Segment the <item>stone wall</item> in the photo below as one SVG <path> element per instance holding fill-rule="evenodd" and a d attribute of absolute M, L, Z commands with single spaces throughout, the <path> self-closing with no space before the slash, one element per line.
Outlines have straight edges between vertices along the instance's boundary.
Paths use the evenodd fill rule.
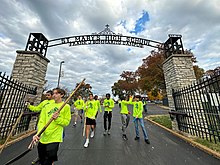
<path fill-rule="evenodd" d="M 18 81 L 30 86 L 37 87 L 37 98 L 34 103 L 34 105 L 36 105 L 40 103 L 44 85 L 45 84 L 45 80 L 47 68 L 47 66 L 50 61 L 39 53 L 40 52 L 30 51 L 21 51 L 19 50 L 15 52 L 17 52 L 17 56 L 14 64 L 11 77 L 15 80 L 19 80 Z M 32 117 L 31 122 L 30 120 L 29 130 L 34 130 L 36 125 L 37 119 L 36 117 Z"/>
<path fill-rule="evenodd" d="M 191 61 L 192 56 L 188 54 L 174 54 L 167 58 L 163 64 L 164 76 L 165 78 L 166 88 L 169 104 L 170 109 L 175 109 L 172 94 L 172 89 L 180 89 L 187 86 L 188 85 L 192 84 L 192 82 L 196 81 L 195 75 L 194 73 L 192 59 Z"/>
<path fill-rule="evenodd" d="M 193 68 L 192 57 L 191 55 L 187 54 L 174 54 L 167 58 L 163 64 L 163 68 L 166 86 L 166 89 L 168 98 L 169 106 L 170 110 L 175 110 L 174 102 L 172 94 L 172 89 L 181 89 L 191 84 L 196 80 Z M 174 118 L 172 121 L 172 129 L 178 131 L 178 127 L 176 119 Z"/>
<path fill-rule="evenodd" d="M 47 66 L 50 61 L 39 53 L 40 52 L 30 51 L 19 51 L 19 50 L 15 52 L 17 52 L 17 56 L 14 64 L 11 77 L 14 79 L 18 80 L 18 81 L 31 86 L 37 87 L 37 94 L 38 96 L 36 101 L 35 104 L 37 104 L 41 101 L 41 97 L 43 89 L 44 83 L 45 85 L 45 80 L 47 68 Z"/>

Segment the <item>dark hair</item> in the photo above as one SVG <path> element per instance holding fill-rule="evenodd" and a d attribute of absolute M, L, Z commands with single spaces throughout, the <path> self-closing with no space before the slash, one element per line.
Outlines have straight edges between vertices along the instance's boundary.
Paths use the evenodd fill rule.
<path fill-rule="evenodd" d="M 120 100 L 125 100 L 125 98 L 126 97 L 122 96 L 121 95 Z"/>
<path fill-rule="evenodd" d="M 58 93 L 62 95 L 65 95 L 66 94 L 65 90 L 62 89 L 57 87 L 58 88 L 54 88 L 53 91 L 56 90 L 57 90 Z"/>
<path fill-rule="evenodd" d="M 140 95 L 136 95 L 135 98 L 139 98 L 140 100 L 141 96 Z"/>
<path fill-rule="evenodd" d="M 107 92 L 106 97 L 110 97 L 110 94 L 108 93 Z"/>
<path fill-rule="evenodd" d="M 49 90 L 45 93 L 48 93 L 52 95 L 53 95 L 53 91 L 51 90 Z"/>
<path fill-rule="evenodd" d="M 98 95 L 95 95 L 94 98 L 96 101 L 98 99 Z"/>

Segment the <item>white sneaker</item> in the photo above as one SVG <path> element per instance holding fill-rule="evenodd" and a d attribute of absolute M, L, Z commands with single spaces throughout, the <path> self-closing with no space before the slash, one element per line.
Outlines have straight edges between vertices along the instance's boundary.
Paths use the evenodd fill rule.
<path fill-rule="evenodd" d="M 92 131 L 90 137 L 93 138 L 95 134 L 94 131 Z"/>
<path fill-rule="evenodd" d="M 110 130 L 109 131 L 108 129 L 107 134 L 110 135 Z"/>
<path fill-rule="evenodd" d="M 84 145 L 85 148 L 87 148 L 89 144 L 89 139 L 86 139 L 86 141 Z"/>

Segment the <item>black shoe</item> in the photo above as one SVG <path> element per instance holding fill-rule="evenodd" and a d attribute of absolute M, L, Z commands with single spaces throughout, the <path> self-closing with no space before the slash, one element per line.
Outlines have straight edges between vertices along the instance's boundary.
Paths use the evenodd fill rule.
<path fill-rule="evenodd" d="M 127 136 L 124 134 L 123 133 L 122 137 L 124 140 L 128 140 Z"/>
<path fill-rule="evenodd" d="M 137 135 L 134 140 L 139 140 L 140 138 L 141 137 L 137 137 Z"/>
<path fill-rule="evenodd" d="M 145 139 L 145 142 L 148 144 L 150 144 L 150 141 L 147 139 Z"/>

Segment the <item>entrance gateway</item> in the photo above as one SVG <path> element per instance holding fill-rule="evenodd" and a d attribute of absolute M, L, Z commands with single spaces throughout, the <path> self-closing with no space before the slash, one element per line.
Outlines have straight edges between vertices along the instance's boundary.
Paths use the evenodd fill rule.
<path fill-rule="evenodd" d="M 70 46 L 91 45 L 94 44 L 103 44 L 122 45 L 135 47 L 144 48 L 144 46 L 148 46 L 159 49 L 164 51 L 165 62 L 163 64 L 163 70 L 165 79 L 167 95 L 170 109 L 175 109 L 174 103 L 172 95 L 172 89 L 180 89 L 190 84 L 195 81 L 195 77 L 192 60 L 191 61 L 192 55 L 190 54 L 185 54 L 183 47 L 182 40 L 182 36 L 177 34 L 169 34 L 166 42 L 164 43 L 147 39 L 129 36 L 125 36 L 121 34 L 117 34 L 110 30 L 109 25 L 106 25 L 103 31 L 89 35 L 82 35 L 65 37 L 54 39 L 49 40 L 41 33 L 30 33 L 28 39 L 25 50 L 17 50 L 17 55 L 12 72 L 12 78 L 18 80 L 23 83 L 37 87 L 37 94 L 39 98 L 38 101 L 40 101 L 41 96 L 43 88 L 45 81 L 47 66 L 50 61 L 46 57 L 47 50 L 48 48 L 64 44 L 68 44 Z"/>
<path fill-rule="evenodd" d="M 73 36 L 65 37 L 49 40 L 41 33 L 30 33 L 29 36 L 26 46 L 25 51 L 36 51 L 40 53 L 46 58 L 47 48 L 56 46 L 64 44 L 68 44 L 70 46 L 88 45 L 95 44 L 104 44 L 123 45 L 136 47 L 143 48 L 144 46 L 148 46 L 164 50 L 166 59 L 167 58 L 173 54 L 183 54 L 184 52 L 183 46 L 181 38 L 182 37 L 181 35 L 173 34 L 169 34 L 169 39 L 164 43 L 147 39 L 139 38 L 137 37 L 125 36 L 121 34 L 117 34 L 111 31 L 108 24 L 107 23 L 104 30 L 98 33 L 92 33 L 91 35 L 87 35 Z"/>

